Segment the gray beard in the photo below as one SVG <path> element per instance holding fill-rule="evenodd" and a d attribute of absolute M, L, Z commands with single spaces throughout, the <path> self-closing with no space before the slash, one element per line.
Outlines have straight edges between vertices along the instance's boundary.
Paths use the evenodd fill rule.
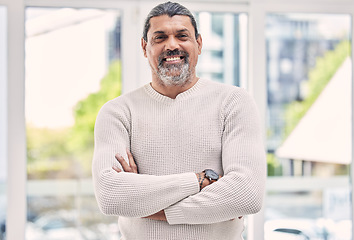
<path fill-rule="evenodd" d="M 163 65 L 159 64 L 157 72 L 157 74 L 162 83 L 167 86 L 183 86 L 190 82 L 191 73 L 189 69 L 189 63 L 185 63 L 181 66 L 182 65 L 172 65 L 168 67 L 164 67 Z M 181 73 L 179 75 L 175 75 L 176 71 L 177 72 Z"/>

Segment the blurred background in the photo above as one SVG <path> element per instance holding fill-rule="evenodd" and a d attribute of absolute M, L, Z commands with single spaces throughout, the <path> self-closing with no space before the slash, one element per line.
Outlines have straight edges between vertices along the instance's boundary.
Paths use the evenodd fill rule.
<path fill-rule="evenodd" d="M 47 240 L 120 239 L 116 217 L 105 216 L 98 211 L 91 180 L 91 168 L 93 148 L 93 132 L 96 115 L 105 102 L 149 82 L 150 70 L 139 46 L 144 20 L 149 10 L 160 2 L 156 1 L 132 1 L 112 0 L 103 2 L 84 0 L 65 1 L 61 0 L 36 0 L 20 1 L 0 0 L 0 240 L 10 239 Z M 270 1 L 244 0 L 206 1 L 180 1 L 194 13 L 203 39 L 203 48 L 197 68 L 198 76 L 248 89 L 255 99 L 262 115 L 268 166 L 267 189 L 263 212 L 247 218 L 244 238 L 250 240 L 304 239 L 343 240 L 352 239 L 352 156 L 353 142 L 352 47 L 354 2 L 349 0 Z"/>

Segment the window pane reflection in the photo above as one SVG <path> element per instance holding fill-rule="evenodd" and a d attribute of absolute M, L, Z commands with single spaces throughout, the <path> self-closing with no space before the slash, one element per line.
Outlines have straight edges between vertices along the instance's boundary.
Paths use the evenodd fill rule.
<path fill-rule="evenodd" d="M 6 211 L 6 192 L 7 170 L 7 150 L 6 146 L 7 136 L 6 132 L 7 110 L 7 72 L 7 10 L 5 6 L 0 6 L 0 240 L 5 239 L 5 233 Z"/>
<path fill-rule="evenodd" d="M 267 197 L 265 231 L 267 239 L 289 239 L 296 236 L 300 239 L 351 239 L 351 209 L 349 177 L 349 168 L 351 161 L 351 79 L 352 69 L 351 65 L 350 26 L 351 20 L 349 15 L 309 14 L 269 14 L 266 19 L 267 59 L 268 126 L 267 133 L 268 157 L 268 176 L 274 176 L 269 178 L 269 189 Z"/>
<path fill-rule="evenodd" d="M 242 13 L 238 14 L 226 13 L 199 12 L 195 14 L 199 29 L 198 28 L 203 40 L 203 50 L 198 61 L 197 70 L 198 77 L 206 78 L 224 83 L 246 87 L 245 84 L 247 80 L 247 19 L 247 15 Z"/>
<path fill-rule="evenodd" d="M 26 106 L 28 197 L 28 221 L 26 235 L 26 239 L 118 239 L 118 233 L 115 227 L 116 219 L 103 216 L 99 211 L 94 196 L 91 183 L 91 164 L 93 148 L 93 129 L 96 116 L 98 111 L 105 102 L 120 95 L 121 85 L 120 39 L 120 13 L 115 10 L 59 8 L 35 8 L 31 7 L 26 9 L 26 57 L 25 61 L 26 69 Z"/>

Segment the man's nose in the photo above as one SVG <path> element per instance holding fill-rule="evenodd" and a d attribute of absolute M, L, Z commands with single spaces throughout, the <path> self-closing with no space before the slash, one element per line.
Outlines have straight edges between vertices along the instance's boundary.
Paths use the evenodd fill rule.
<path fill-rule="evenodd" d="M 178 48 L 179 46 L 178 39 L 177 39 L 174 37 L 169 37 L 166 43 L 166 50 L 170 50 L 172 51 Z"/>

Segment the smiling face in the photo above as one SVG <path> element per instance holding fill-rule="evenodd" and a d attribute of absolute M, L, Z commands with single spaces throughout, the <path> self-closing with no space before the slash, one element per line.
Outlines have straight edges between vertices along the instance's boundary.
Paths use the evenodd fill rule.
<path fill-rule="evenodd" d="M 196 67 L 198 56 L 201 52 L 202 44 L 202 40 L 200 36 L 196 39 L 194 28 L 189 17 L 181 15 L 177 15 L 170 17 L 166 15 L 154 17 L 150 18 L 150 28 L 147 34 L 147 42 L 142 38 L 142 47 L 144 52 L 144 56 L 148 58 L 149 63 L 152 69 L 153 77 L 153 81 L 157 81 L 161 84 L 168 86 L 172 85 L 179 86 L 183 86 L 190 82 L 192 83 L 196 81 L 195 67 Z"/>

